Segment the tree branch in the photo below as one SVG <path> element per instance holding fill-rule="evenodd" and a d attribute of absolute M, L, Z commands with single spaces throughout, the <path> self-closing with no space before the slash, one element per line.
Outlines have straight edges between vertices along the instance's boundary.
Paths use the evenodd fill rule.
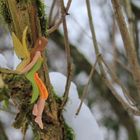
<path fill-rule="evenodd" d="M 61 16 L 61 17 L 54 26 L 49 29 L 48 28 L 47 34 L 48 32 L 48 35 L 55 31 L 56 30 L 57 30 L 60 25 L 63 21 L 63 19 L 67 14 L 71 4 L 72 0 L 68 0 L 67 5 L 65 11 Z"/>
<path fill-rule="evenodd" d="M 63 108 L 67 101 L 69 92 L 70 86 L 72 79 L 72 64 L 71 55 L 69 42 L 68 37 L 68 35 L 67 24 L 65 16 L 63 19 L 63 23 L 64 37 L 64 41 L 65 47 L 67 58 L 67 79 L 66 83 L 65 90 L 63 97 L 63 102 L 62 100 L 61 108 Z M 65 13 L 64 1 L 62 0 L 61 1 L 61 12 L 63 16 Z M 70 5 L 68 3 L 68 9 Z"/>
<path fill-rule="evenodd" d="M 132 37 L 131 37 L 129 32 L 125 21 L 124 18 L 119 0 L 112 0 L 113 8 L 114 8 L 115 16 L 117 20 L 117 21 L 121 34 L 124 44 L 125 49 L 127 54 L 128 61 L 130 65 L 132 73 L 137 89 L 138 93 L 136 98 L 137 98 L 136 102 L 137 102 L 139 110 L 140 108 L 140 67 L 138 62 L 136 53 L 134 43 Z"/>

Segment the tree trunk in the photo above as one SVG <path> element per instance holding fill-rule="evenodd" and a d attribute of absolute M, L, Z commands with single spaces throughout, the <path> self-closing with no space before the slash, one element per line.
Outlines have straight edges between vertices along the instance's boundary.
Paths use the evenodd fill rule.
<path fill-rule="evenodd" d="M 41 77 L 44 81 L 49 92 L 49 98 L 46 103 L 45 109 L 43 113 L 43 118 L 44 128 L 42 131 L 34 121 L 34 118 L 32 114 L 32 110 L 33 106 L 30 102 L 32 89 L 31 85 L 27 79 L 23 76 L 14 74 L 6 74 L 2 73 L 2 78 L 4 82 L 8 87 L 6 90 L 8 92 L 8 96 L 12 99 L 15 105 L 19 110 L 19 112 L 16 117 L 15 119 L 14 126 L 16 128 L 21 128 L 21 129 L 24 135 L 25 134 L 29 124 L 32 128 L 34 133 L 35 138 L 33 139 L 50 140 L 61 140 L 66 139 L 66 131 L 64 122 L 59 110 L 59 108 L 60 100 L 56 100 L 56 96 L 54 96 L 54 93 L 51 87 L 49 78 L 48 73 L 48 69 L 45 61 L 44 62 L 43 67 L 40 71 L 41 75 Z M 35 42 L 38 37 L 41 36 L 45 36 L 46 38 L 46 28 L 47 22 L 45 17 L 45 13 L 43 7 L 44 7 L 40 0 L 19 0 L 0 0 L 1 9 L 6 22 L 7 22 L 10 30 L 10 32 L 14 32 L 19 39 L 21 40 L 23 31 L 27 25 L 28 27 L 27 41 L 29 49 L 29 50 L 34 47 Z M 45 55 L 44 54 L 44 59 L 45 60 Z"/>

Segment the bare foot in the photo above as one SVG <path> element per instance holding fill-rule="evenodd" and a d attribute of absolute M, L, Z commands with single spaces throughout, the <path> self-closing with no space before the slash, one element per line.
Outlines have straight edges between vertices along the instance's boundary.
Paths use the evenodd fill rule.
<path fill-rule="evenodd" d="M 37 116 L 35 119 L 35 122 L 38 124 L 41 129 L 43 129 L 43 124 L 41 116 Z"/>

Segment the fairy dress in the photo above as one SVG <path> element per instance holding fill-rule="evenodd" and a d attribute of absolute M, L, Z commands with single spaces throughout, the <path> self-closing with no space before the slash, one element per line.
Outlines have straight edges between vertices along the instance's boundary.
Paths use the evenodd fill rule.
<path fill-rule="evenodd" d="M 26 78 L 31 82 L 32 86 L 32 94 L 31 103 L 34 103 L 37 99 L 39 95 L 39 89 L 36 82 L 34 78 L 35 73 L 39 70 L 42 65 L 43 61 L 43 58 L 41 57 L 39 57 L 36 63 L 33 67 L 33 68 L 29 70 L 31 71 L 27 71 L 29 72 L 25 74 Z"/>

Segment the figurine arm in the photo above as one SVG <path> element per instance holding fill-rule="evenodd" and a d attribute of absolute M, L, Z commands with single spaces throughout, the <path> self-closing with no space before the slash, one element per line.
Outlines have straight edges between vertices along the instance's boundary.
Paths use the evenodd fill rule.
<path fill-rule="evenodd" d="M 41 55 L 40 51 L 37 51 L 35 54 L 35 55 L 30 63 L 27 65 L 25 67 L 19 74 L 23 74 L 27 72 L 32 69 L 32 67 L 36 64 L 37 60 L 41 57 Z"/>

